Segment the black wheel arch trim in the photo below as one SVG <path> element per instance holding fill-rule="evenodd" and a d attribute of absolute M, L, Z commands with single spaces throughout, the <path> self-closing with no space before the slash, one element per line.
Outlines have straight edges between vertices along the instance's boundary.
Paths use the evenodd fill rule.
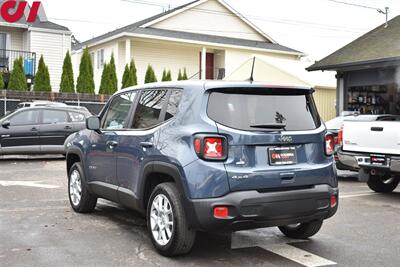
<path fill-rule="evenodd" d="M 147 181 L 152 173 L 158 173 L 167 175 L 173 179 L 177 187 L 179 192 L 181 192 L 180 198 L 184 207 L 185 211 L 185 215 L 188 222 L 191 227 L 196 227 L 198 223 L 197 217 L 194 211 L 193 205 L 188 196 L 188 192 L 187 192 L 184 179 L 185 179 L 183 168 L 180 172 L 179 167 L 174 164 L 161 161 L 154 161 L 150 162 L 144 166 L 141 177 L 142 177 L 139 186 L 139 198 L 141 199 L 140 204 L 140 209 L 146 210 L 145 187 Z"/>

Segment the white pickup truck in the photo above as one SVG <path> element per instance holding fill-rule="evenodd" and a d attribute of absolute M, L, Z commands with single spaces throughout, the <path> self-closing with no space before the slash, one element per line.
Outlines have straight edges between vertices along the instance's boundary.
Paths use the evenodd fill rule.
<path fill-rule="evenodd" d="M 339 162 L 353 170 L 359 170 L 359 180 L 367 182 L 368 185 L 373 191 L 386 193 L 391 192 L 396 188 L 399 183 L 400 171 L 400 122 L 397 117 L 392 116 L 388 120 L 390 121 L 345 121 L 338 138 L 342 146 L 337 153 Z"/>

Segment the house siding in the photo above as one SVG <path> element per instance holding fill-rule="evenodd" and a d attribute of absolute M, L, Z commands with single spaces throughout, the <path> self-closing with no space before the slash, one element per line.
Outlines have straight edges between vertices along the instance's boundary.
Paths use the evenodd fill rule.
<path fill-rule="evenodd" d="M 71 35 L 67 34 L 46 32 L 36 31 L 30 31 L 28 38 L 30 41 L 30 50 L 36 53 L 37 61 L 37 66 L 39 61 L 40 56 L 43 55 L 45 62 L 49 69 L 51 84 L 53 91 L 59 91 L 59 87 L 61 79 L 63 62 L 66 52 L 71 49 Z"/>
<path fill-rule="evenodd" d="M 221 4 L 216 1 L 208 1 L 193 8 L 154 24 L 150 27 L 178 31 L 190 32 L 220 36 L 244 39 L 259 41 L 268 41 L 267 39 L 244 22 L 239 18 L 231 14 L 230 11 Z"/>
<path fill-rule="evenodd" d="M 335 88 L 316 87 L 315 90 L 314 97 L 316 104 L 318 110 L 321 117 L 324 121 L 327 121 L 332 119 L 337 116 L 336 115 L 336 108 L 335 110 L 336 102 L 336 88 Z"/>
<path fill-rule="evenodd" d="M 24 39 L 23 34 L 24 36 L 24 30 L 22 29 L 7 27 L 0 27 L 0 31 L 1 33 L 5 33 L 10 35 L 11 44 L 11 48 L 7 47 L 7 49 L 12 50 L 17 50 L 19 51 L 24 50 Z"/>

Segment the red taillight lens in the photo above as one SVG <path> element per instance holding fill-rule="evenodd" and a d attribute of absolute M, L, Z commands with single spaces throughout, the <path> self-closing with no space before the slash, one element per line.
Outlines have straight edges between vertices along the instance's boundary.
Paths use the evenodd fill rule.
<path fill-rule="evenodd" d="M 334 154 L 335 150 L 335 143 L 334 136 L 331 134 L 327 134 L 325 137 L 325 152 L 327 156 L 330 156 Z"/>
<path fill-rule="evenodd" d="M 201 152 L 201 139 L 197 138 L 194 140 L 194 144 L 195 152 L 198 154 L 202 153 Z"/>
<path fill-rule="evenodd" d="M 337 197 L 334 195 L 332 195 L 330 199 L 330 203 L 332 209 L 333 208 L 337 205 Z"/>
<path fill-rule="evenodd" d="M 211 135 L 206 135 L 200 134 L 195 136 L 194 141 L 194 149 L 197 155 L 201 158 L 205 160 L 225 160 L 227 157 L 227 141 L 225 137 L 221 136 Z"/>
<path fill-rule="evenodd" d="M 344 130 L 343 126 L 342 126 L 338 133 L 337 141 L 337 145 L 342 146 L 343 144 L 343 130 Z"/>
<path fill-rule="evenodd" d="M 203 155 L 205 158 L 212 159 L 218 159 L 223 158 L 223 139 L 221 138 L 210 138 L 206 137 L 208 138 L 204 138 L 204 148 Z"/>
<path fill-rule="evenodd" d="M 227 219 L 229 215 L 229 209 L 226 207 L 222 207 L 223 206 L 219 207 L 215 207 L 214 210 L 214 217 L 220 219 Z"/>

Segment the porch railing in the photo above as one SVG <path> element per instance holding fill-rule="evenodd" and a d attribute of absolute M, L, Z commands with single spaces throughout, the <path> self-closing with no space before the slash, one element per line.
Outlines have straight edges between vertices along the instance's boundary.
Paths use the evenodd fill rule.
<path fill-rule="evenodd" d="M 14 62 L 15 59 L 22 58 L 24 70 L 25 75 L 28 77 L 34 77 L 36 72 L 36 53 L 27 51 L 10 50 L 6 49 L 0 49 L 0 71 L 4 73 L 9 73 L 12 71 Z"/>

